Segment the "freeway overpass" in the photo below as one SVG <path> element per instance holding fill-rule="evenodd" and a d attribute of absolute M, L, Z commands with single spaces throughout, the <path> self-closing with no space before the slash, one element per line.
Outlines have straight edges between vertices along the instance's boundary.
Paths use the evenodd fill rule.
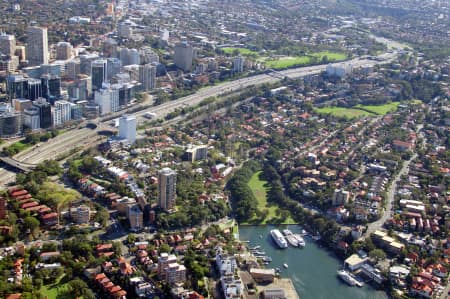
<path fill-rule="evenodd" d="M 18 170 L 24 172 L 28 172 L 32 170 L 36 167 L 36 165 L 24 162 L 21 162 L 9 157 L 0 157 L 0 161 L 5 164 Z"/>

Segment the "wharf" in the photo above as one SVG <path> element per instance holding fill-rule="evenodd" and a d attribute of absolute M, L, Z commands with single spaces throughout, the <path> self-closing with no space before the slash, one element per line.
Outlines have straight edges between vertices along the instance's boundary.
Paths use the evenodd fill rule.
<path fill-rule="evenodd" d="M 286 298 L 289 299 L 300 299 L 299 295 L 298 295 L 296 290 L 291 279 L 287 278 L 275 278 L 274 282 L 269 284 L 265 284 L 265 285 L 258 284 L 258 291 L 262 291 L 266 289 L 283 289 L 285 293 Z"/>

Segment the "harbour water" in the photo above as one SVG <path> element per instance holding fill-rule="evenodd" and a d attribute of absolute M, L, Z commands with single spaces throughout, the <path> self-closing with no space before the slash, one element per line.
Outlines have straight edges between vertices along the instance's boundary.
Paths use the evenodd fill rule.
<path fill-rule="evenodd" d="M 272 240 L 269 233 L 275 226 L 239 226 L 239 236 L 240 240 L 246 240 L 250 241 L 250 246 L 260 245 L 262 250 L 274 260 L 266 267 L 275 268 L 280 268 L 282 277 L 290 278 L 294 285 L 298 294 L 301 299 L 327 299 L 331 298 L 336 299 L 386 299 L 388 298 L 385 292 L 373 289 L 370 285 L 366 285 L 361 288 L 355 287 L 350 287 L 341 281 L 336 275 L 336 271 L 340 268 L 342 263 L 329 251 L 318 246 L 312 239 L 305 237 L 306 247 L 302 249 L 290 247 L 286 249 L 279 249 Z M 287 227 L 294 233 L 300 233 L 300 227 L 293 225 L 291 226 L 277 226 L 281 230 Z M 288 269 L 284 268 L 282 264 L 288 264 Z"/>

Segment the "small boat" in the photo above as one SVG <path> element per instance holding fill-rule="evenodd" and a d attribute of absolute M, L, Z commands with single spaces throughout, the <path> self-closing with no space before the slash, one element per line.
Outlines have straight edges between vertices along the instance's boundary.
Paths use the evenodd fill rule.
<path fill-rule="evenodd" d="M 257 250 L 261 248 L 261 246 L 259 245 L 256 246 L 248 248 L 251 250 Z"/>
<path fill-rule="evenodd" d="M 264 237 L 261 235 L 259 235 L 259 238 L 262 239 Z"/>
<path fill-rule="evenodd" d="M 358 281 L 358 280 L 354 278 L 352 274 L 344 270 L 339 270 L 337 273 L 338 277 L 340 278 L 350 286 L 355 286 L 362 287 L 363 285 L 364 284 Z"/>
<path fill-rule="evenodd" d="M 288 268 L 288 264 L 284 263 L 283 266 L 283 267 L 287 269 Z"/>
<path fill-rule="evenodd" d="M 263 259 L 264 262 L 272 262 L 272 258 L 268 256 L 265 256 Z"/>
<path fill-rule="evenodd" d="M 282 272 L 281 271 L 280 268 L 276 267 L 278 268 L 275 268 L 275 272 L 278 273 Z"/>

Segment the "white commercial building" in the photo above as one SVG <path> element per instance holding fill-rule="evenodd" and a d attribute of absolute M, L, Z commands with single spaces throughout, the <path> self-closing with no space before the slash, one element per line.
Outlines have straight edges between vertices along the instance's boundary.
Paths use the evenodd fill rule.
<path fill-rule="evenodd" d="M 119 89 L 112 87 L 114 86 L 106 85 L 105 88 L 95 91 L 94 98 L 95 103 L 99 105 L 100 107 L 100 115 L 103 115 L 119 111 Z"/>
<path fill-rule="evenodd" d="M 119 118 L 119 137 L 125 139 L 131 143 L 134 143 L 136 139 L 136 135 L 137 121 L 136 117 L 131 115 L 125 115 Z"/>
<path fill-rule="evenodd" d="M 55 109 L 53 115 L 53 124 L 56 125 L 61 125 L 70 120 L 71 120 L 71 103 L 65 100 L 55 101 Z"/>

